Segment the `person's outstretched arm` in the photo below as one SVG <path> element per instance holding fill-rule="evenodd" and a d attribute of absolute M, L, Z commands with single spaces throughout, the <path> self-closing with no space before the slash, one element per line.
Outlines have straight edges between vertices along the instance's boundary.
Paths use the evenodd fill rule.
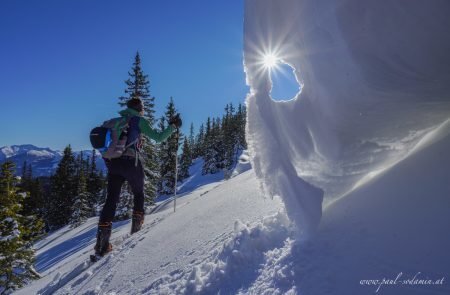
<path fill-rule="evenodd" d="M 166 129 L 160 132 L 152 128 L 149 123 L 146 119 L 141 117 L 139 123 L 139 127 L 142 133 L 143 134 L 149 138 L 154 140 L 158 143 L 159 143 L 166 140 L 176 129 L 173 125 L 169 125 Z"/>

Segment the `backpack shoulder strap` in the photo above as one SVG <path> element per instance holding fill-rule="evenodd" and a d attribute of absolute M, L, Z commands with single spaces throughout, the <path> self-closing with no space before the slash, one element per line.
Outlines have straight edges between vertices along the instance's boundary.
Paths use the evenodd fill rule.
<path fill-rule="evenodd" d="M 129 127 L 129 123 L 132 117 L 130 116 L 126 116 L 128 117 L 123 117 L 117 118 L 117 119 L 114 125 L 114 130 L 117 132 L 119 139 L 120 137 L 124 131 L 127 133 Z"/>

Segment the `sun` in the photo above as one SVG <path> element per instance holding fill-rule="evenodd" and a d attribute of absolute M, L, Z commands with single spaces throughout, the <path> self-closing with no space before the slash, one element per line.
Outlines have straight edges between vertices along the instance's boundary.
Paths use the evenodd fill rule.
<path fill-rule="evenodd" d="M 278 62 L 279 58 L 273 54 L 269 53 L 269 54 L 264 55 L 263 59 L 263 63 L 266 68 L 270 69 L 276 66 Z"/>

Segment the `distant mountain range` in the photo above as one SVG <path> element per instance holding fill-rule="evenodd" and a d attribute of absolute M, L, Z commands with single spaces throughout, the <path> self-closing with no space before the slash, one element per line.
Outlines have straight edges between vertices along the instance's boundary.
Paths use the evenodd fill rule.
<path fill-rule="evenodd" d="M 43 148 L 28 144 L 20 145 L 5 146 L 0 148 L 0 163 L 10 160 L 16 164 L 16 175 L 21 175 L 22 171 L 22 167 L 25 161 L 32 166 L 33 175 L 34 177 L 43 176 L 49 176 L 54 173 L 60 160 L 61 160 L 63 153 L 60 151 L 53 150 L 49 148 Z M 106 168 L 103 161 L 99 155 L 96 162 L 98 169 L 105 170 Z M 92 151 L 82 151 L 84 156 L 92 156 Z M 75 151 L 74 154 L 79 155 L 80 151 Z"/>

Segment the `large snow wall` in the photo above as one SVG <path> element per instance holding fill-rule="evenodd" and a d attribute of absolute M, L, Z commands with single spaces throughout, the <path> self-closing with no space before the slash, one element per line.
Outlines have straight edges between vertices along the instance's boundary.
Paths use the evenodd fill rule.
<path fill-rule="evenodd" d="M 320 222 L 323 191 L 327 202 L 343 195 L 365 176 L 390 166 L 404 157 L 424 135 L 450 117 L 450 2 L 446 0 L 379 0 L 246 0 L 244 26 L 244 64 L 250 92 L 247 98 L 248 115 L 247 134 L 252 164 L 266 194 L 282 196 L 289 217 L 307 233 L 312 233 Z M 264 55 L 271 53 L 293 68 L 302 90 L 292 100 L 279 102 L 271 99 L 271 75 L 277 75 L 276 67 L 270 70 L 263 66 Z"/>

